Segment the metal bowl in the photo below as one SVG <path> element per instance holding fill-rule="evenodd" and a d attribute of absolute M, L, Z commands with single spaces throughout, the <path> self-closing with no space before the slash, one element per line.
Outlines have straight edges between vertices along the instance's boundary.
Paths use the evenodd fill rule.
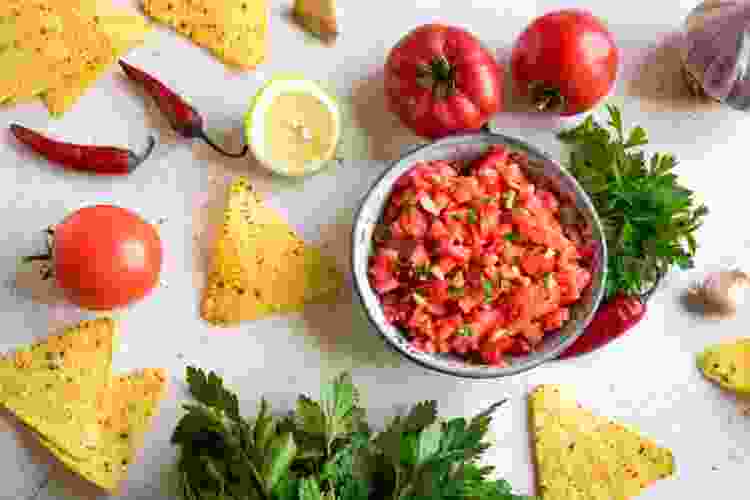
<path fill-rule="evenodd" d="M 353 240 L 352 263 L 355 288 L 369 319 L 386 342 L 403 355 L 420 365 L 439 372 L 465 378 L 497 378 L 522 373 L 556 357 L 580 336 L 592 318 L 603 296 L 606 273 L 606 243 L 601 224 L 590 199 L 573 177 L 549 156 L 523 141 L 502 135 L 482 132 L 474 134 L 453 136 L 420 147 L 406 154 L 389 168 L 366 194 L 357 214 L 352 235 Z M 543 342 L 527 355 L 513 357 L 507 366 L 497 367 L 472 363 L 456 355 L 439 353 L 435 354 L 422 352 L 414 348 L 400 330 L 386 321 L 380 302 L 368 279 L 368 263 L 372 250 L 373 233 L 391 193 L 395 182 L 418 162 L 441 160 L 472 159 L 480 156 L 490 145 L 504 145 L 512 150 L 524 152 L 528 156 L 529 166 L 525 173 L 536 183 L 543 185 L 576 209 L 580 222 L 587 225 L 599 250 L 593 259 L 592 282 L 579 302 L 572 306 L 570 318 L 558 332 L 547 333 Z"/>

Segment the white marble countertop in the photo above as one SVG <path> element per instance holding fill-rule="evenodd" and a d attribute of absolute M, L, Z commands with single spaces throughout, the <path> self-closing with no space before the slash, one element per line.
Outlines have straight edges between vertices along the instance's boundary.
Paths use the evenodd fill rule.
<path fill-rule="evenodd" d="M 118 73 L 102 78 L 66 117 L 52 121 L 39 103 L 0 110 L 1 126 L 15 121 L 82 143 L 141 145 L 149 127 L 161 134 L 156 156 L 133 175 L 120 179 L 94 178 L 54 169 L 3 137 L 0 143 L 0 215 L 4 237 L 0 250 L 0 276 L 8 285 L 0 289 L 1 351 L 25 344 L 86 315 L 41 293 L 12 287 L 19 256 L 41 248 L 41 230 L 83 204 L 113 202 L 136 210 L 151 220 L 164 219 L 161 228 L 166 254 L 162 286 L 149 298 L 122 315 L 122 347 L 115 357 L 116 370 L 163 366 L 171 372 L 171 389 L 118 498 L 167 499 L 166 479 L 176 453 L 168 442 L 185 398 L 184 371 L 187 363 L 218 371 L 241 396 L 243 410 L 250 415 L 262 393 L 280 410 L 288 409 L 299 392 L 316 395 L 321 381 L 350 369 L 375 422 L 382 422 L 397 409 L 418 399 L 435 398 L 446 415 L 469 415 L 500 398 L 509 398 L 491 427 L 496 443 L 487 459 L 521 492 L 534 491 L 526 424 L 526 394 L 538 383 L 569 383 L 577 386 L 581 400 L 600 413 L 631 423 L 676 453 L 676 476 L 653 487 L 641 498 L 688 498 L 746 489 L 738 468 L 750 458 L 750 422 L 734 399 L 702 379 L 694 364 L 694 355 L 709 344 L 748 332 L 748 315 L 718 324 L 685 313 L 679 298 L 690 281 L 719 266 L 742 265 L 750 253 L 750 235 L 745 235 L 741 201 L 747 199 L 746 146 L 750 131 L 750 116 L 715 106 L 697 105 L 670 95 L 676 81 L 673 35 L 695 2 L 683 0 L 605 2 L 558 0 L 430 0 L 363 2 L 340 0 L 341 38 L 334 48 L 323 48 L 289 26 L 281 16 L 288 2 L 272 2 L 269 61 L 253 72 L 233 74 L 206 53 L 164 29 L 126 59 L 156 75 L 194 103 L 203 112 L 212 129 L 228 131 L 227 141 L 239 144 L 244 106 L 261 83 L 276 72 L 300 72 L 333 85 L 345 105 L 352 129 L 345 164 L 297 184 L 269 177 L 247 160 L 227 160 L 216 155 L 205 145 L 176 140 L 152 106 Z M 599 352 L 574 361 L 554 362 L 514 378 L 486 381 L 462 380 L 429 372 L 391 353 L 368 325 L 349 290 L 336 305 L 311 307 L 302 315 L 260 321 L 229 330 L 212 329 L 198 318 L 197 307 L 203 277 L 206 221 L 210 210 L 221 208 L 221 188 L 230 175 L 247 174 L 309 241 L 324 243 L 346 268 L 353 210 L 366 189 L 405 146 L 416 141 L 384 110 L 379 71 L 391 46 L 413 26 L 439 20 L 468 27 L 501 57 L 530 19 L 556 7 L 587 6 L 608 22 L 624 54 L 621 75 L 612 101 L 622 105 L 627 124 L 641 123 L 650 133 L 651 149 L 676 153 L 684 182 L 699 191 L 712 212 L 698 238 L 702 244 L 694 271 L 671 275 L 649 305 L 649 315 L 632 333 Z M 39 451 L 10 417 L 0 419 L 0 499 L 88 498 L 92 492 Z M 553 133 L 559 121 L 515 112 L 499 116 L 495 125 L 505 134 L 522 137 L 559 157 L 560 150 Z"/>

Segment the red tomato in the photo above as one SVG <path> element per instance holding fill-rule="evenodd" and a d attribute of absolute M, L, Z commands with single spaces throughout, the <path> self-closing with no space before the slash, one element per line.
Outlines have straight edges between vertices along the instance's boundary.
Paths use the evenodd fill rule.
<path fill-rule="evenodd" d="M 80 307 L 92 310 L 109 310 L 125 306 L 147 296 L 158 282 L 161 269 L 163 252 L 160 238 L 155 228 L 136 214 L 128 210 L 110 205 L 98 205 L 83 208 L 73 213 L 56 226 L 54 232 L 54 271 L 57 283 L 71 301 Z"/>
<path fill-rule="evenodd" d="M 518 89 L 524 96 L 530 94 L 539 110 L 556 108 L 562 116 L 573 115 L 591 109 L 610 92 L 617 75 L 619 54 L 613 37 L 600 20 L 587 11 L 575 9 L 567 9 L 549 13 L 534 20 L 520 36 L 513 49 L 511 59 L 512 75 Z"/>
<path fill-rule="evenodd" d="M 491 116 L 501 110 L 503 90 L 502 79 L 503 71 L 490 52 L 470 33 L 460 28 L 436 24 L 428 24 L 417 28 L 402 38 L 389 54 L 385 68 L 385 87 L 390 110 L 398 115 L 403 123 L 417 134 L 427 138 L 435 139 L 460 131 L 479 130 Z"/>

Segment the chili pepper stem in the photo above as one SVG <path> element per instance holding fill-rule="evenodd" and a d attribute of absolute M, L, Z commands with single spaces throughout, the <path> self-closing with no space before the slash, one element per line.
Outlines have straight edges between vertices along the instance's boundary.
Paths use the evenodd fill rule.
<path fill-rule="evenodd" d="M 198 137 L 205 141 L 208 145 L 216 151 L 225 156 L 235 158 L 240 158 L 245 156 L 249 148 L 249 147 L 246 143 L 242 150 L 242 151 L 238 153 L 232 153 L 228 152 L 215 143 L 213 140 L 208 137 L 204 130 L 200 130 Z"/>
<path fill-rule="evenodd" d="M 154 136 L 148 136 L 148 145 L 143 153 L 139 155 L 134 153 L 130 165 L 130 170 L 132 171 L 145 161 L 149 157 L 153 151 L 155 147 L 156 143 Z"/>
<path fill-rule="evenodd" d="M 42 274 L 42 279 L 46 280 L 54 276 L 54 272 L 52 264 L 54 257 L 54 229 L 50 227 L 44 230 L 44 231 L 47 236 L 47 240 L 46 245 L 47 249 L 45 253 L 26 256 L 22 258 L 22 263 L 31 263 L 40 261 L 44 263 L 44 268 Z"/>

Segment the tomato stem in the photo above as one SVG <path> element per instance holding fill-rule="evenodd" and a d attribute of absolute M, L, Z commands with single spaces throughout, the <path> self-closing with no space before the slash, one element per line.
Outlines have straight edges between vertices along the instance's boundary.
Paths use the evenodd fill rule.
<path fill-rule="evenodd" d="M 456 90 L 456 76 L 455 67 L 450 64 L 446 57 L 441 55 L 432 59 L 429 64 L 422 64 L 417 67 L 417 83 L 422 87 L 428 89 L 432 89 L 433 94 L 436 99 L 444 99 L 453 95 Z"/>
<path fill-rule="evenodd" d="M 50 278 L 54 275 L 53 267 L 51 263 L 53 259 L 54 237 L 54 229 L 50 227 L 44 230 L 47 237 L 46 246 L 47 248 L 45 253 L 26 256 L 22 257 L 22 262 L 27 263 L 41 261 L 45 263 L 42 273 L 42 279 L 46 280 Z"/>
<path fill-rule="evenodd" d="M 558 111 L 564 109 L 566 102 L 559 89 L 552 87 L 540 82 L 532 82 L 529 86 L 529 91 L 531 95 L 533 103 L 537 110 L 544 112 L 545 111 Z"/>

